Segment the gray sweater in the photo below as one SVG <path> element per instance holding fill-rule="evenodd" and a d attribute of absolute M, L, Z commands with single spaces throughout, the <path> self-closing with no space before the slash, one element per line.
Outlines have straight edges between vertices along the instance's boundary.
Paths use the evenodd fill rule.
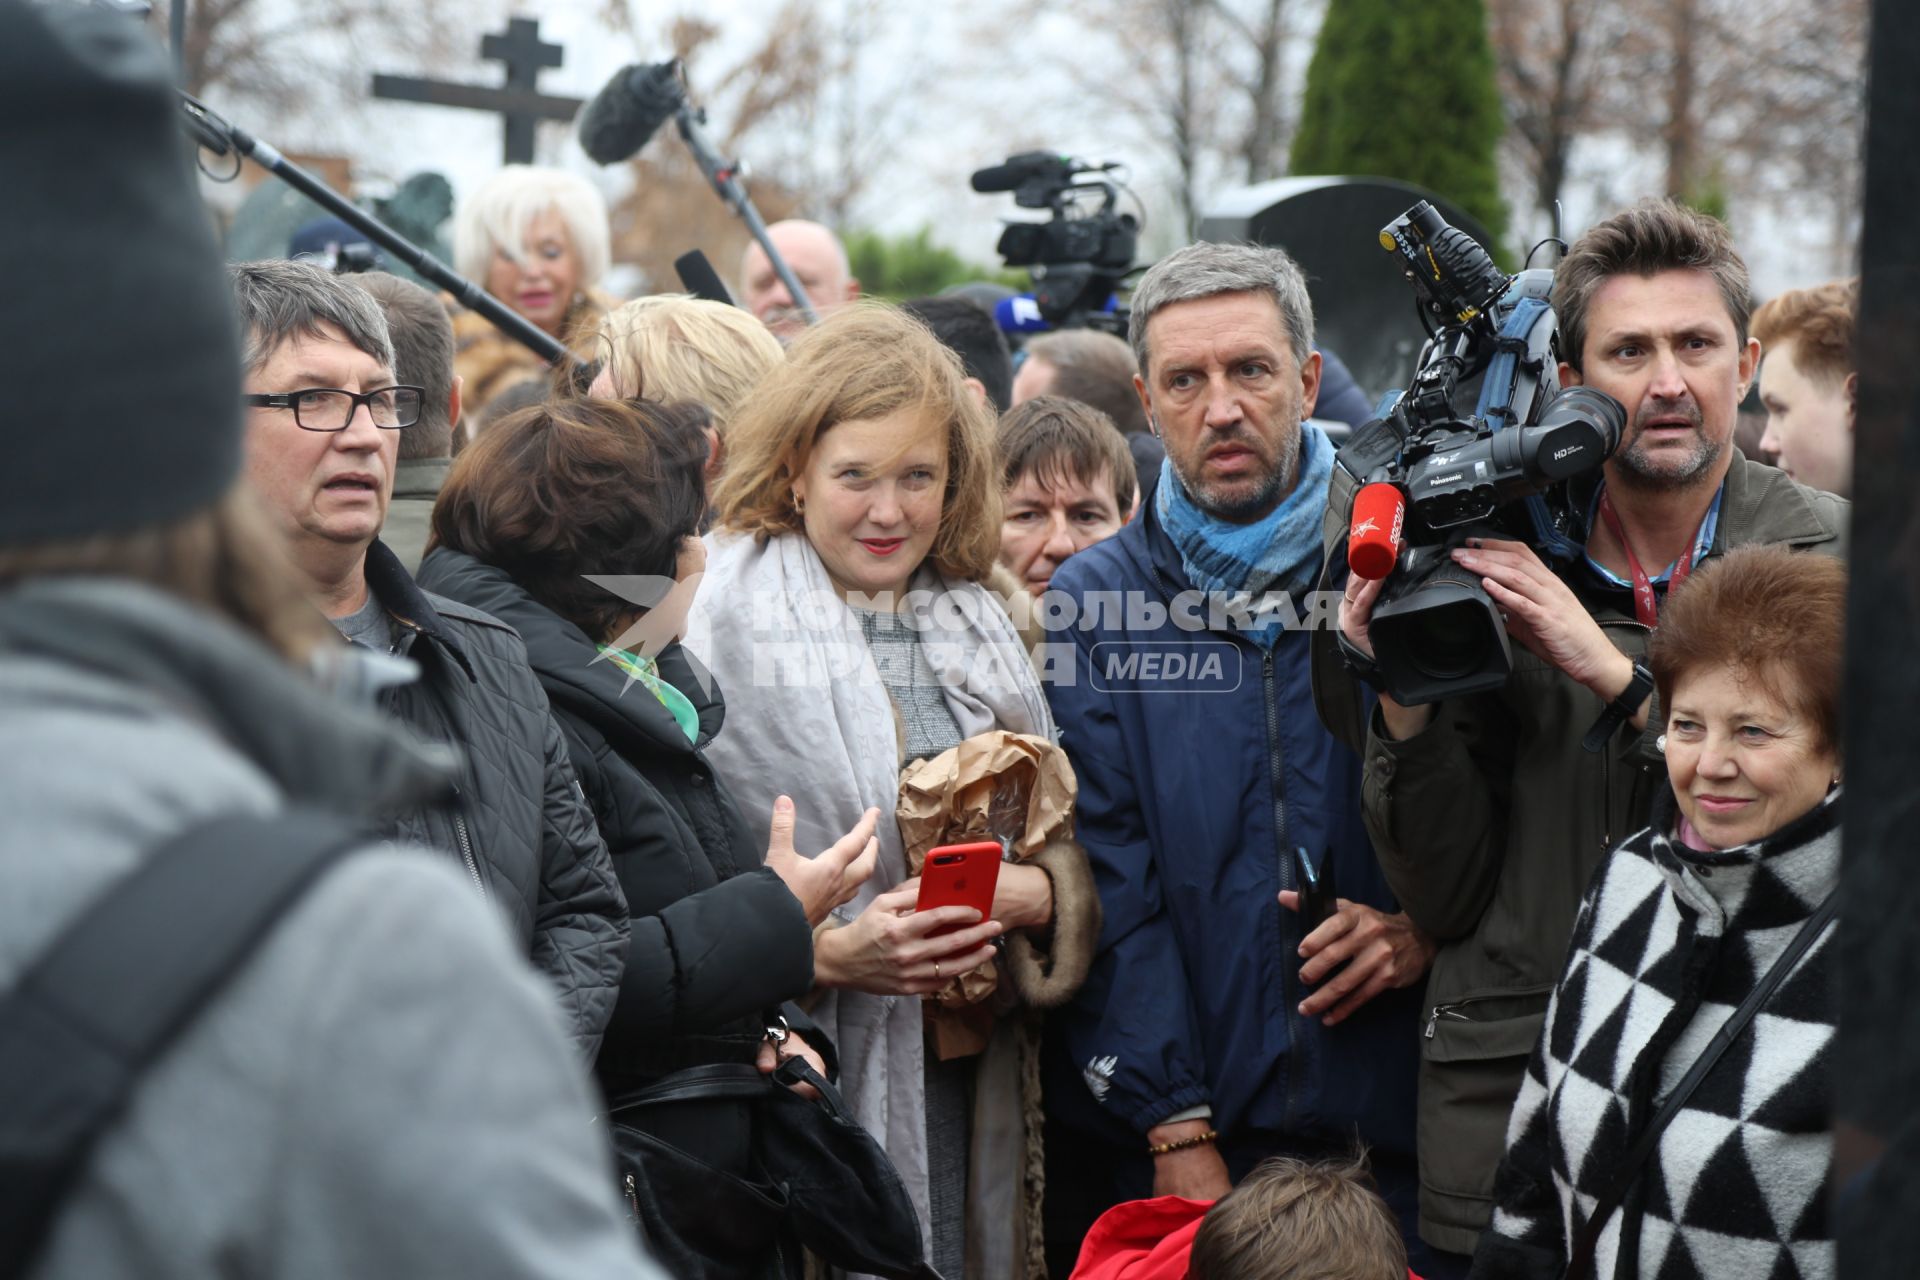
<path fill-rule="evenodd" d="M 446 860 L 404 848 L 355 854 L 317 883 L 144 1079 L 59 1216 L 35 1275 L 98 1279 L 225 1275 L 289 1277 L 657 1277 L 623 1220 L 585 1082 L 546 987 L 511 950 L 499 923 Z M 184 825 L 231 811 L 269 812 L 293 801 L 370 816 L 439 787 L 446 764 L 367 715 L 336 706 L 231 627 L 142 587 L 53 580 L 0 593 L 0 989 L 8 986 L 90 899 Z"/>

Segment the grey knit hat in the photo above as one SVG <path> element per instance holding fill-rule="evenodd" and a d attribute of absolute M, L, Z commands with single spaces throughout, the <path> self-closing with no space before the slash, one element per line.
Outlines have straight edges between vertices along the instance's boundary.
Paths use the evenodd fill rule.
<path fill-rule="evenodd" d="M 0 545 L 34 543 L 162 525 L 208 506 L 232 486 L 240 467 L 240 358 L 225 275 L 193 174 L 191 152 L 181 130 L 166 57 L 137 19 L 104 8 L 0 2 L 0 202 L 0 416 L 8 438 L 0 457 Z"/>

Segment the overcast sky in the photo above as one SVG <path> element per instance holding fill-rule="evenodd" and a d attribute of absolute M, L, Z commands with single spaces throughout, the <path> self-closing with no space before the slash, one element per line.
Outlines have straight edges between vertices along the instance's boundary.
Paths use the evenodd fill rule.
<path fill-rule="evenodd" d="M 981 33 L 977 9 L 918 2 L 899 5 L 867 56 L 855 93 L 883 94 L 904 83 L 922 87 L 908 107 L 912 129 L 863 202 L 864 221 L 889 232 L 909 232 L 923 225 L 970 260 L 992 262 L 1000 217 L 1015 212 L 1009 196 L 978 196 L 966 188 L 967 173 L 1026 147 L 1042 145 L 1095 159 L 1133 162 L 1136 188 L 1155 216 L 1142 252 L 1163 252 L 1174 244 L 1168 184 L 1159 159 L 1130 119 L 1075 98 L 1068 68 L 1086 66 L 1096 34 L 1059 6 L 1012 10 L 1036 15 L 1013 33 Z M 459 194 L 470 190 L 499 164 L 501 127 L 497 116 L 369 99 L 351 110 L 312 117 L 239 122 L 286 149 L 330 151 L 352 155 L 362 184 L 374 187 L 429 167 L 446 174 Z M 513 8 L 540 19 L 542 36 L 565 47 L 565 64 L 540 76 L 542 91 L 590 98 L 624 63 L 664 58 L 669 7 L 643 12 L 640 41 L 611 29 L 602 18 L 603 0 L 549 0 Z M 1735 207 L 1736 230 L 1762 296 L 1823 280 L 1848 269 L 1829 219 L 1748 206 Z M 1576 152 L 1566 214 L 1570 233 L 1656 186 L 1659 174 L 1650 155 L 1627 147 L 1595 145 Z M 504 0 L 479 0 L 458 10 L 472 24 L 465 59 L 427 67 L 407 50 L 352 32 L 345 41 L 367 72 L 422 73 L 472 83 L 497 83 L 503 70 L 478 58 L 480 36 L 503 28 Z M 750 48 L 778 5 L 777 0 L 704 0 L 697 12 L 721 28 L 720 44 L 700 67 L 716 74 Z M 602 171 L 587 160 L 567 127 L 541 125 L 539 159 L 590 175 L 615 199 L 630 179 L 624 166 Z M 669 128 L 652 146 L 680 146 Z M 741 148 L 750 165 L 755 153 L 751 136 Z"/>

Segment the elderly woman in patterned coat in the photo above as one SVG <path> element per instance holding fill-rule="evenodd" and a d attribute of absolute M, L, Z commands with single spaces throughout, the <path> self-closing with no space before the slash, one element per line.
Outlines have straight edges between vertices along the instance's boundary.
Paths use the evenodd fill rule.
<path fill-rule="evenodd" d="M 1833 1276 L 1834 1248 L 1825 1208 L 1832 1151 L 1828 1117 L 1834 1016 L 1828 986 L 1841 816 L 1839 708 L 1847 570 L 1841 562 L 1775 547 L 1744 547 L 1702 568 L 1670 598 L 1650 647 L 1672 794 L 1655 805 L 1653 825 L 1626 840 L 1601 867 L 1582 904 L 1572 946 L 1511 1120 L 1492 1223 L 1475 1256 L 1473 1277 L 1679 1277 L 1703 1280 Z M 1759 1011 L 1715 1060 L 1710 1047 L 1752 997 Z"/>

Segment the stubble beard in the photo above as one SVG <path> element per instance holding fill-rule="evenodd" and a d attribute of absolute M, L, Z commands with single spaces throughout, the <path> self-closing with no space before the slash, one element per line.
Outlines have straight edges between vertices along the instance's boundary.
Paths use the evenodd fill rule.
<path fill-rule="evenodd" d="M 1295 484 L 1302 445 L 1302 432 L 1298 426 L 1280 445 L 1273 465 L 1251 491 L 1235 496 L 1238 483 L 1210 484 L 1190 475 L 1172 452 L 1167 453 L 1175 475 L 1197 506 L 1209 515 L 1226 522 L 1239 524 L 1250 523 L 1266 516 L 1291 492 Z"/>
<path fill-rule="evenodd" d="M 1619 464 L 1617 473 L 1621 483 L 1644 492 L 1671 492 L 1687 489 L 1699 484 L 1704 476 L 1710 473 L 1725 451 L 1726 442 L 1713 439 L 1706 433 L 1698 404 L 1690 399 L 1681 410 L 1691 419 L 1697 441 L 1686 457 L 1676 462 L 1658 462 L 1642 445 L 1645 419 L 1672 415 L 1677 410 L 1664 406 L 1649 407 L 1643 404 L 1631 435 L 1631 442 L 1620 449 L 1613 460 Z"/>

